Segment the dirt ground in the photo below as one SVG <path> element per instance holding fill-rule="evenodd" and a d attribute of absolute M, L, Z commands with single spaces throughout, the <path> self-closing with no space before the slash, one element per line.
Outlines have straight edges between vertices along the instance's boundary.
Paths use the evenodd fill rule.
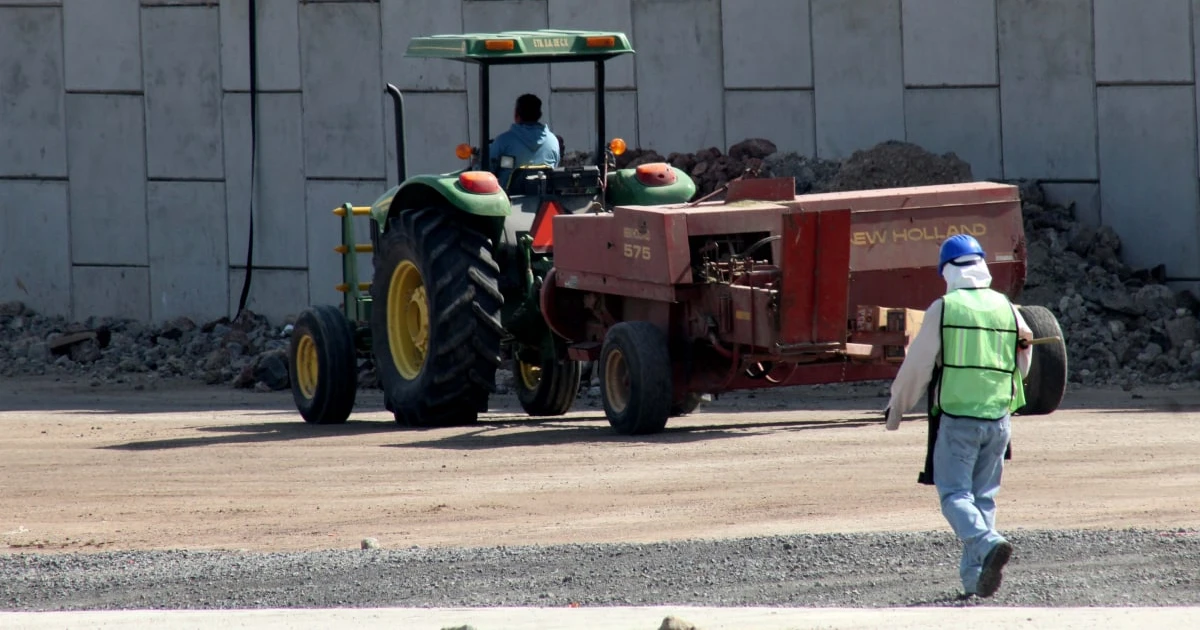
<path fill-rule="evenodd" d="M 886 403 L 879 383 L 852 388 L 801 388 L 723 397 L 691 417 L 672 419 L 665 434 L 633 439 L 613 434 L 596 402 L 581 399 L 569 417 L 530 420 L 507 395 L 493 400 L 494 410 L 475 427 L 431 430 L 401 429 L 383 409 L 379 392 L 360 392 L 358 412 L 345 426 L 307 426 L 294 411 L 289 392 L 259 393 L 183 383 L 140 390 L 37 379 L 6 379 L 0 390 L 0 550 L 41 552 L 184 548 L 265 551 L 357 548 L 364 537 L 375 537 L 383 547 L 517 545 L 534 543 L 648 541 L 799 533 L 946 529 L 932 488 L 915 483 L 924 458 L 926 424 L 919 408 L 897 432 L 886 432 L 879 411 Z M 1070 391 L 1062 409 L 1053 415 L 1015 419 L 1014 457 L 1006 469 L 998 522 L 1003 530 L 1054 528 L 1200 527 L 1200 391 L 1148 389 Z"/>

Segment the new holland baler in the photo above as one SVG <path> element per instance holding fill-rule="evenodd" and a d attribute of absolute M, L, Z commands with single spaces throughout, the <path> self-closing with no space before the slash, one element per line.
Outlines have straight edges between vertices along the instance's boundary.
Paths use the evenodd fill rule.
<path fill-rule="evenodd" d="M 988 182 L 796 196 L 791 178 L 739 180 L 731 185 L 723 201 L 649 206 L 619 205 L 609 213 L 554 216 L 547 250 L 553 250 L 554 264 L 539 295 L 543 315 L 554 332 L 568 341 L 569 359 L 597 362 L 606 417 L 620 434 L 642 434 L 662 431 L 673 409 L 693 407 L 698 396 L 755 388 L 893 378 L 922 320 L 923 310 L 946 289 L 935 268 L 942 240 L 957 233 L 972 233 L 986 249 L 995 288 L 1017 301 L 1025 278 L 1025 242 L 1018 188 Z M 1066 381 L 1066 356 L 1060 328 L 1052 313 L 1039 305 L 1019 307 L 1040 341 L 1027 382 L 1027 403 L 1020 413 L 1041 414 L 1052 412 L 1062 399 Z"/>

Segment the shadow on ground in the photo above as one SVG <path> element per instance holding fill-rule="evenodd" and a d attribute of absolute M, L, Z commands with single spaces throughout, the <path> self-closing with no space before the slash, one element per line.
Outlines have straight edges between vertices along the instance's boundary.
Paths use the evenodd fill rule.
<path fill-rule="evenodd" d="M 470 427 L 426 428 L 403 427 L 390 420 L 366 421 L 351 420 L 341 425 L 313 425 L 302 422 L 269 422 L 189 427 L 198 434 L 190 437 L 144 440 L 100 447 L 99 450 L 144 451 L 329 438 L 389 432 L 409 436 L 434 435 L 428 439 L 384 445 L 390 448 L 462 450 L 476 450 L 589 443 L 673 444 L 749 436 L 766 432 L 850 428 L 881 424 L 881 420 L 846 419 L 842 420 L 801 420 L 703 424 L 704 415 L 689 416 L 687 426 L 669 426 L 661 433 L 643 436 L 623 436 L 615 433 L 604 416 L 592 414 L 549 419 L 514 419 L 503 417 L 486 416 Z M 729 418 L 723 414 L 714 418 Z"/>
<path fill-rule="evenodd" d="M 752 422 L 732 424 L 694 424 L 704 416 L 690 416 L 688 426 L 667 426 L 662 433 L 640 436 L 625 436 L 614 433 L 603 415 L 595 417 L 575 417 L 559 421 L 531 420 L 513 422 L 495 421 L 480 421 L 484 428 L 433 439 L 387 445 L 394 448 L 417 449 L 476 450 L 516 447 L 551 446 L 584 443 L 674 444 L 743 437 L 774 431 L 800 431 L 822 429 L 854 428 L 883 423 L 879 421 L 847 420 L 831 420 L 809 421 L 803 420 Z M 522 429 L 518 432 L 505 432 L 504 429 Z M 593 422 L 587 426 L 580 426 L 580 422 Z"/>
<path fill-rule="evenodd" d="M 27 378 L 0 379 L 0 413 L 35 411 L 123 415 L 178 413 L 231 413 L 253 415 L 272 413 L 282 418 L 290 416 L 300 422 L 290 390 L 261 392 L 180 379 L 137 389 L 130 383 L 91 387 L 86 380 L 73 381 Z M 802 413 L 806 411 L 832 411 L 873 414 L 886 408 L 888 381 L 849 385 L 801 386 L 785 388 L 727 393 L 702 408 L 711 413 Z M 1098 410 L 1120 412 L 1200 413 L 1200 389 L 1171 390 L 1160 386 L 1125 391 L 1115 388 L 1102 389 L 1073 387 L 1068 391 L 1060 408 L 1066 410 Z M 355 417 L 365 414 L 379 414 L 371 420 L 391 415 L 384 412 L 382 392 L 376 389 L 359 389 Z M 495 395 L 492 400 L 492 412 L 525 415 L 512 395 Z M 602 416 L 597 398 L 584 394 L 577 400 L 574 411 Z M 926 408 L 923 399 L 909 412 L 919 414 Z"/>

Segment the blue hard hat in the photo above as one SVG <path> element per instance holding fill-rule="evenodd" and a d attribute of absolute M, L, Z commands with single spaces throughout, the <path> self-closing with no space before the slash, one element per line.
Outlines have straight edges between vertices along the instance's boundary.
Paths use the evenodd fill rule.
<path fill-rule="evenodd" d="M 985 258 L 985 253 L 980 244 L 974 237 L 968 234 L 957 234 L 950 237 L 943 242 L 940 251 L 938 270 L 941 275 L 946 264 L 961 256 L 974 254 Z"/>

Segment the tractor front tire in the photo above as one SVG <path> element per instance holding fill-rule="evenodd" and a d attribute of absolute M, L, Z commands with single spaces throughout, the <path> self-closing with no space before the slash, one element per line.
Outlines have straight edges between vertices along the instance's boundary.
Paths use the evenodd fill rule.
<path fill-rule="evenodd" d="M 372 348 L 387 405 L 400 425 L 422 427 L 474 424 L 490 393 L 495 392 L 495 372 L 500 363 L 502 294 L 499 289 L 499 268 L 492 255 L 490 239 L 460 222 L 460 213 L 453 208 L 435 207 L 405 211 L 389 221 L 387 230 L 378 238 L 372 286 Z"/>
<path fill-rule="evenodd" d="M 288 354 L 291 389 L 296 406 L 305 422 L 313 424 L 340 424 L 346 421 L 354 407 L 357 390 L 357 359 L 353 326 L 337 307 L 320 305 L 302 311 L 293 326 Z"/>
<path fill-rule="evenodd" d="M 619 322 L 609 330 L 603 343 L 599 363 L 601 396 L 606 415 L 613 429 L 621 435 L 639 435 L 659 433 L 664 429 L 670 415 L 672 394 L 672 368 L 666 336 L 660 329 L 648 322 Z"/>
<path fill-rule="evenodd" d="M 580 362 L 568 359 L 559 360 L 543 359 L 541 366 L 529 365 L 514 355 L 512 362 L 514 385 L 519 403 L 528 415 L 534 417 L 559 416 L 568 412 L 576 399 L 580 385 Z"/>
<path fill-rule="evenodd" d="M 1025 390 L 1026 404 L 1016 412 L 1020 415 L 1045 415 L 1054 412 L 1061 403 L 1064 397 L 1068 376 L 1068 362 L 1065 341 L 1060 325 L 1052 312 L 1041 305 L 1019 306 L 1020 313 L 1032 331 L 1035 338 L 1058 337 L 1063 340 L 1033 346 L 1029 373 L 1025 380 Z"/>

